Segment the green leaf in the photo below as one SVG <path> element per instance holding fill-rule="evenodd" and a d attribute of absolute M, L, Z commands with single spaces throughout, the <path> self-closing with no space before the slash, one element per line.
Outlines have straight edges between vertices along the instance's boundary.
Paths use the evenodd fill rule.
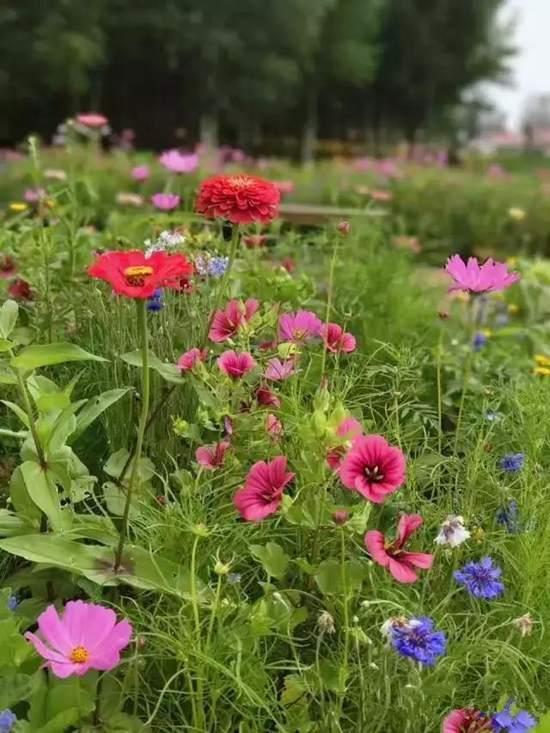
<path fill-rule="evenodd" d="M 18 316 L 18 304 L 12 300 L 7 300 L 0 309 L 0 337 L 6 340 L 10 336 L 16 324 Z"/>
<path fill-rule="evenodd" d="M 251 553 L 263 566 L 268 576 L 275 578 L 280 579 L 285 575 L 289 562 L 289 558 L 278 543 L 270 542 L 264 546 L 258 545 L 250 546 Z"/>
<path fill-rule="evenodd" d="M 17 384 L 17 378 L 14 373 L 10 370 L 4 367 L 0 368 L 0 384 L 13 384 L 11 385 Z"/>
<path fill-rule="evenodd" d="M 27 532 L 34 532 L 35 530 L 32 526 L 25 522 L 23 518 L 16 514 L 6 509 L 0 509 L 0 537 L 7 537 L 18 536 L 26 533 Z"/>
<path fill-rule="evenodd" d="M 539 723 L 532 733 L 550 733 L 550 713 L 546 713 L 540 720 Z"/>
<path fill-rule="evenodd" d="M 52 343 L 54 344 L 37 345 L 33 345 L 22 349 L 11 361 L 13 367 L 25 370 L 32 370 L 40 367 L 76 361 L 90 360 L 104 362 L 108 361 L 107 359 L 90 353 L 74 344 L 68 343 Z"/>
<path fill-rule="evenodd" d="M 14 344 L 10 341 L 6 339 L 0 338 L 0 353 L 8 351 L 13 348 Z"/>
<path fill-rule="evenodd" d="M 343 573 L 340 562 L 334 559 L 330 559 L 320 563 L 315 579 L 321 591 L 325 594 L 343 594 L 345 590 L 348 595 L 359 591 L 363 581 L 367 573 L 367 565 L 358 560 L 350 560 L 345 562 Z"/>
<path fill-rule="evenodd" d="M 49 472 L 44 470 L 38 463 L 31 461 L 25 461 L 20 467 L 27 491 L 31 499 L 36 505 L 48 518 L 53 528 L 57 530 L 66 527 L 69 519 L 68 515 L 62 512 L 60 505 L 59 497 L 56 484 Z"/>
<path fill-rule="evenodd" d="M 182 378 L 180 370 L 173 364 L 163 362 L 152 352 L 148 352 L 148 364 L 150 369 L 154 369 L 161 377 L 167 381 L 180 384 L 186 381 Z M 120 355 L 119 358 L 131 366 L 142 367 L 142 357 L 140 349 Z"/>
<path fill-rule="evenodd" d="M 29 420 L 27 415 L 25 411 L 18 405 L 12 402 L 5 400 L 0 400 L 0 402 L 14 412 L 20 420 L 25 426 L 25 427 L 29 428 Z"/>
<path fill-rule="evenodd" d="M 77 416 L 76 430 L 72 434 L 69 443 L 74 442 L 103 412 L 129 392 L 131 388 L 122 388 L 109 390 L 95 397 L 90 399 Z"/>
<path fill-rule="evenodd" d="M 10 677 L 3 677 L 0 689 L 0 709 L 3 710 L 7 709 L 26 700 L 32 694 L 35 684 L 35 678 L 25 674 L 16 674 Z"/>

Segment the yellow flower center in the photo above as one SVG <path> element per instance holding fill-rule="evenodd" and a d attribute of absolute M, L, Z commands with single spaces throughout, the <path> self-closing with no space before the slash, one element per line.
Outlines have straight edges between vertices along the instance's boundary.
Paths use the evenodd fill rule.
<path fill-rule="evenodd" d="M 144 265 L 140 265 L 136 266 L 131 266 L 124 269 L 123 274 L 128 284 L 134 286 L 142 286 L 148 276 L 152 275 L 154 271 L 153 267 Z"/>
<path fill-rule="evenodd" d="M 76 646 L 72 651 L 69 657 L 72 662 L 76 664 L 81 664 L 85 663 L 89 660 L 90 654 L 86 648 L 82 646 Z"/>
<path fill-rule="evenodd" d="M 232 185 L 237 188 L 245 188 L 250 186 L 252 182 L 250 178 L 246 176 L 239 175 L 235 176 L 231 176 L 230 179 Z"/>

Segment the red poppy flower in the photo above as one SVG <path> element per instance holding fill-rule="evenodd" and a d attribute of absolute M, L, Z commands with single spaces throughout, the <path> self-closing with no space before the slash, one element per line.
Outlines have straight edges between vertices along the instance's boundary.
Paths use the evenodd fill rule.
<path fill-rule="evenodd" d="M 88 268 L 88 274 L 93 277 L 104 280 L 110 284 L 116 293 L 131 298 L 146 299 L 152 296 L 157 288 L 166 288 L 181 289 L 193 271 L 193 267 L 186 257 L 180 254 L 167 254 L 161 251 L 154 253 L 147 258 L 143 251 L 135 250 L 129 251 L 107 252 L 98 256 L 93 264 Z"/>
<path fill-rule="evenodd" d="M 21 278 L 17 278 L 9 285 L 8 290 L 8 295 L 15 300 L 33 300 L 34 296 L 29 283 Z"/>
<path fill-rule="evenodd" d="M 264 179 L 246 174 L 220 175 L 213 176 L 203 181 L 200 187 L 196 204 L 196 211 L 210 218 L 222 218 L 234 224 L 244 224 L 258 221 L 266 223 L 272 221 L 278 214 L 278 208 L 280 201 L 280 192 L 274 184 Z"/>

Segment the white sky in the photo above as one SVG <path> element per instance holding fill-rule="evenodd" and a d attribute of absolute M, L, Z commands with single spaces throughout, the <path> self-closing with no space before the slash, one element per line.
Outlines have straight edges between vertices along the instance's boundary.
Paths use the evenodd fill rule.
<path fill-rule="evenodd" d="M 507 114 L 509 126 L 518 128 L 524 101 L 531 94 L 550 92 L 550 0 L 508 0 L 508 6 L 504 14 L 504 18 L 517 17 L 515 43 L 519 52 L 510 64 L 513 70 L 513 88 L 492 87 L 489 95 L 495 102 L 497 106 Z"/>

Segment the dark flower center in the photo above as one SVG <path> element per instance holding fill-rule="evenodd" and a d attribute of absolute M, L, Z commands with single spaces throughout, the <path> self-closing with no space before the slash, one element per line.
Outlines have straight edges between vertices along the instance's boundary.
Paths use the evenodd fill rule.
<path fill-rule="evenodd" d="M 131 286 L 141 287 L 145 284 L 146 278 L 154 273 L 154 267 L 142 265 L 131 266 L 124 269 L 123 273 L 127 283 Z"/>
<path fill-rule="evenodd" d="M 378 483 L 384 480 L 384 475 L 381 471 L 380 467 L 376 464 L 374 467 L 366 466 L 364 470 L 365 475 L 368 480 L 373 483 Z"/>

